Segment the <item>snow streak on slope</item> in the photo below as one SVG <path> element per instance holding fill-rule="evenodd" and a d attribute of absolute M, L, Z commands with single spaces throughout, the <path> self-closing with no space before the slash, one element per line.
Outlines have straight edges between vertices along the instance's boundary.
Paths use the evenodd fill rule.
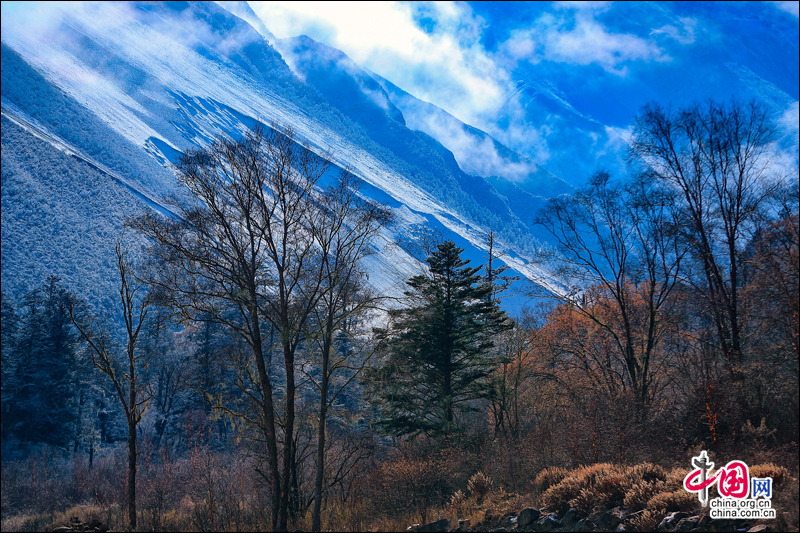
<path fill-rule="evenodd" d="M 130 181 L 89 156 L 80 149 L 64 140 L 33 119 L 28 117 L 13 104 L 2 101 L 2 115 L 15 124 L 35 137 L 49 144 L 61 152 L 84 162 L 94 169 L 107 176 L 126 188 L 147 206 L 163 215 L 172 217 L 176 216 L 171 210 L 149 194 L 138 187 Z"/>

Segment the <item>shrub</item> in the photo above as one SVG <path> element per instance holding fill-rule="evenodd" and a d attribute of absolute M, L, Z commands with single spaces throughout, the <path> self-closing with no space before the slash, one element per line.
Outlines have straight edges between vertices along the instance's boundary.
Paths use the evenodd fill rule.
<path fill-rule="evenodd" d="M 634 530 L 643 532 L 652 531 L 656 531 L 657 527 L 666 515 L 666 513 L 659 510 L 647 509 L 640 515 L 631 520 L 631 524 Z"/>
<path fill-rule="evenodd" d="M 660 466 L 649 463 L 642 463 L 629 468 L 627 474 L 628 479 L 635 483 L 640 481 L 642 482 L 651 483 L 655 481 L 666 481 L 668 476 L 666 471 Z"/>
<path fill-rule="evenodd" d="M 671 492 L 662 492 L 652 497 L 647 504 L 648 508 L 665 512 L 683 511 L 687 512 L 697 508 L 699 504 L 696 495 L 688 492 L 682 488 Z"/>
<path fill-rule="evenodd" d="M 673 490 L 677 490 L 678 488 L 682 488 L 684 479 L 688 474 L 690 470 L 683 468 L 673 468 L 667 475 L 666 481 L 667 487 Z"/>
<path fill-rule="evenodd" d="M 789 477 L 789 473 L 787 469 L 776 465 L 772 463 L 765 464 L 761 464 L 750 467 L 749 472 L 751 477 L 762 478 L 771 477 L 773 481 L 773 485 L 776 486 L 783 484 Z"/>
<path fill-rule="evenodd" d="M 475 496 L 478 502 L 482 501 L 487 494 L 491 492 L 493 483 L 491 479 L 482 472 L 478 472 L 469 479 L 467 487 L 470 493 Z"/>
<path fill-rule="evenodd" d="M 560 511 L 565 510 L 571 506 L 588 513 L 595 508 L 620 502 L 624 499 L 626 487 L 625 480 L 626 468 L 604 463 L 600 463 L 575 470 L 561 481 L 547 489 L 542 496 L 542 502 L 549 509 Z"/>
<path fill-rule="evenodd" d="M 451 510 L 457 517 L 462 515 L 464 506 L 467 500 L 467 496 L 460 490 L 452 495 L 448 503 Z"/>
<path fill-rule="evenodd" d="M 537 492 L 542 493 L 549 489 L 551 487 L 561 482 L 568 474 L 568 470 L 560 467 L 549 467 L 541 471 L 534 480 L 534 488 Z"/>
<path fill-rule="evenodd" d="M 664 492 L 666 485 L 664 481 L 660 481 L 648 482 L 640 481 L 634 483 L 628 487 L 623 502 L 624 507 L 630 512 L 634 512 L 645 508 L 649 500 L 658 494 Z"/>

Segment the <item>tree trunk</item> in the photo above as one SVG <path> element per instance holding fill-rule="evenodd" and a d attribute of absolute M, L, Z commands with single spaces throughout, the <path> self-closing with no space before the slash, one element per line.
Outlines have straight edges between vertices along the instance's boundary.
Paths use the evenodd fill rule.
<path fill-rule="evenodd" d="M 280 505 L 278 516 L 278 531 L 286 531 L 288 527 L 288 516 L 290 481 L 290 477 L 292 458 L 293 434 L 295 414 L 295 392 L 294 361 L 293 354 L 287 342 L 284 346 L 284 353 L 286 377 L 286 394 L 284 438 L 284 457 L 283 474 Z"/>
<path fill-rule="evenodd" d="M 273 404 L 273 393 L 270 380 L 266 370 L 266 365 L 263 352 L 261 332 L 257 312 L 257 307 L 253 304 L 251 310 L 251 320 L 253 335 L 253 348 L 262 389 L 264 422 L 266 426 L 265 431 L 265 438 L 267 442 L 271 489 L 272 493 L 272 524 L 275 529 L 279 529 L 278 525 L 279 511 L 281 499 L 281 492 L 279 468 Z M 251 295 L 255 303 L 254 291 Z"/>
<path fill-rule="evenodd" d="M 130 529 L 135 532 L 137 528 L 136 497 L 136 478 L 137 468 L 136 459 L 137 455 L 136 450 L 136 423 L 134 419 L 129 418 L 128 423 L 129 439 L 128 437 L 129 458 L 128 493 L 128 509 Z"/>
<path fill-rule="evenodd" d="M 332 334 L 329 319 L 329 327 L 323 343 L 322 364 L 322 380 L 320 390 L 320 402 L 318 440 L 317 459 L 317 469 L 315 482 L 314 505 L 312 516 L 312 531 L 321 531 L 321 512 L 322 494 L 324 475 L 324 460 L 325 434 L 327 410 L 327 398 L 329 382 L 329 375 L 328 371 L 329 363 L 329 355 L 332 343 Z"/>

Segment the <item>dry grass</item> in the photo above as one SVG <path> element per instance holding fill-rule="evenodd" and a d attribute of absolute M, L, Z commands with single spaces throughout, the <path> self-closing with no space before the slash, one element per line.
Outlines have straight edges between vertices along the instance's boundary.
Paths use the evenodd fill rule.
<path fill-rule="evenodd" d="M 455 529 L 460 518 L 469 520 L 473 529 L 496 529 L 505 517 L 516 514 L 526 506 L 561 511 L 573 507 L 585 513 L 604 511 L 621 504 L 628 512 L 644 511 L 625 525 L 640 531 L 653 530 L 670 511 L 694 511 L 698 506 L 696 495 L 687 493 L 681 486 L 687 470 L 682 468 L 667 470 L 657 465 L 646 463 L 630 466 L 602 463 L 567 470 L 556 466 L 542 470 L 533 480 L 534 491 L 523 496 L 508 491 L 508 486 L 500 482 L 494 483 L 482 470 L 468 478 L 469 471 L 464 468 L 460 478 L 439 468 L 443 461 L 410 456 L 387 461 L 379 471 L 382 475 L 348 500 L 327 505 L 323 513 L 322 529 L 331 531 L 368 530 L 394 531 L 406 529 L 409 525 L 447 518 Z M 169 472 L 156 469 L 141 477 L 139 526 L 141 530 L 184 531 L 206 529 L 229 531 L 269 528 L 267 497 L 259 492 L 257 480 L 249 474 L 251 465 L 218 458 L 204 462 L 202 453 L 196 461 L 178 461 L 170 466 Z M 126 514 L 117 502 L 102 501 L 89 505 L 68 505 L 65 510 L 22 510 L 17 514 L 3 514 L 2 531 L 39 531 L 67 523 L 74 516 L 84 523 L 96 518 L 114 530 L 126 530 Z M 781 530 L 796 530 L 798 522 L 797 500 L 798 484 L 786 468 L 765 462 L 749 469 L 753 477 L 772 477 L 777 489 L 772 503 L 780 515 L 774 523 Z M 310 517 L 309 513 L 290 524 L 290 528 L 310 529 Z M 446 489 L 436 481 L 449 475 L 451 485 Z M 213 516 L 208 501 L 208 490 L 213 490 Z"/>
<path fill-rule="evenodd" d="M 581 467 L 571 472 L 560 482 L 552 486 L 543 493 L 541 497 L 542 504 L 550 510 L 563 511 L 571 507 L 589 513 L 596 507 L 605 506 L 616 501 L 621 501 L 624 497 L 624 482 L 627 468 L 606 463 L 601 463 L 593 465 Z"/>
<path fill-rule="evenodd" d="M 772 463 L 768 463 L 766 464 L 761 464 L 750 467 L 749 472 L 751 477 L 762 478 L 772 477 L 773 482 L 773 486 L 778 486 L 784 484 L 785 481 L 790 478 L 789 472 L 786 468 L 778 466 Z"/>
<path fill-rule="evenodd" d="M 471 495 L 475 497 L 478 502 L 482 502 L 486 495 L 492 491 L 493 487 L 493 481 L 486 475 L 482 472 L 477 472 L 468 480 L 467 488 Z"/>
<path fill-rule="evenodd" d="M 656 531 L 657 527 L 666 515 L 664 511 L 659 510 L 647 509 L 639 516 L 630 521 L 634 531 Z"/>
<path fill-rule="evenodd" d="M 667 513 L 677 511 L 689 512 L 697 508 L 699 504 L 696 495 L 688 492 L 682 488 L 671 492 L 663 492 L 654 496 L 647 502 L 647 508 L 657 510 Z"/>
<path fill-rule="evenodd" d="M 652 483 L 658 481 L 666 481 L 668 476 L 667 472 L 660 466 L 649 463 L 642 463 L 634 466 L 629 469 L 627 475 L 638 482 Z"/>
<path fill-rule="evenodd" d="M 551 487 L 559 483 L 567 476 L 569 472 L 567 469 L 559 467 L 549 467 L 541 471 L 536 477 L 533 482 L 534 488 L 537 492 L 542 493 Z"/>
<path fill-rule="evenodd" d="M 655 481 L 651 482 L 641 481 L 632 483 L 626 492 L 623 502 L 624 507 L 630 512 L 634 512 L 644 509 L 651 498 L 665 491 L 666 485 L 665 481 Z"/>
<path fill-rule="evenodd" d="M 692 496 L 681 489 L 683 478 L 687 473 L 684 469 L 675 469 L 668 472 L 662 467 L 648 463 L 643 463 L 630 467 L 605 463 L 582 467 L 566 473 L 563 469 L 554 469 L 540 473 L 535 484 L 543 486 L 559 477 L 564 476 L 545 490 L 541 497 L 541 503 L 549 509 L 559 511 L 572 507 L 586 513 L 623 504 L 629 511 L 636 511 L 652 506 L 651 502 L 655 503 L 658 509 L 676 508 L 682 509 L 689 505 Z"/>

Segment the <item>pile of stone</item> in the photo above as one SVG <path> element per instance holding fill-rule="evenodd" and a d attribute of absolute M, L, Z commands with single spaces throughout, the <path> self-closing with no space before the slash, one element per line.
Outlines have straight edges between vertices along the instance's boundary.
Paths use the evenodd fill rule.
<path fill-rule="evenodd" d="M 81 522 L 77 517 L 72 517 L 69 523 L 64 525 L 59 526 L 52 529 L 53 532 L 105 532 L 109 531 L 109 527 L 105 524 L 101 523 L 98 519 L 93 519 L 86 523 Z"/>
<path fill-rule="evenodd" d="M 616 532 L 635 531 L 634 522 L 644 511 L 629 513 L 619 507 L 602 513 L 586 514 L 573 508 L 561 513 L 549 512 L 545 509 L 526 508 L 518 513 L 508 513 L 501 516 L 490 509 L 485 512 L 483 520 L 473 525 L 467 520 L 460 520 L 457 526 L 444 519 L 422 525 L 416 523 L 406 529 L 410 532 L 444 532 L 448 531 L 463 532 L 481 531 L 504 532 L 518 531 L 535 532 L 596 532 L 603 531 Z M 768 525 L 756 524 L 743 520 L 722 520 L 712 519 L 707 515 L 701 515 L 699 510 L 693 513 L 674 512 L 667 515 L 657 527 L 657 531 L 666 533 L 681 532 L 711 532 L 734 531 L 754 533 L 766 533 L 774 530 Z"/>

